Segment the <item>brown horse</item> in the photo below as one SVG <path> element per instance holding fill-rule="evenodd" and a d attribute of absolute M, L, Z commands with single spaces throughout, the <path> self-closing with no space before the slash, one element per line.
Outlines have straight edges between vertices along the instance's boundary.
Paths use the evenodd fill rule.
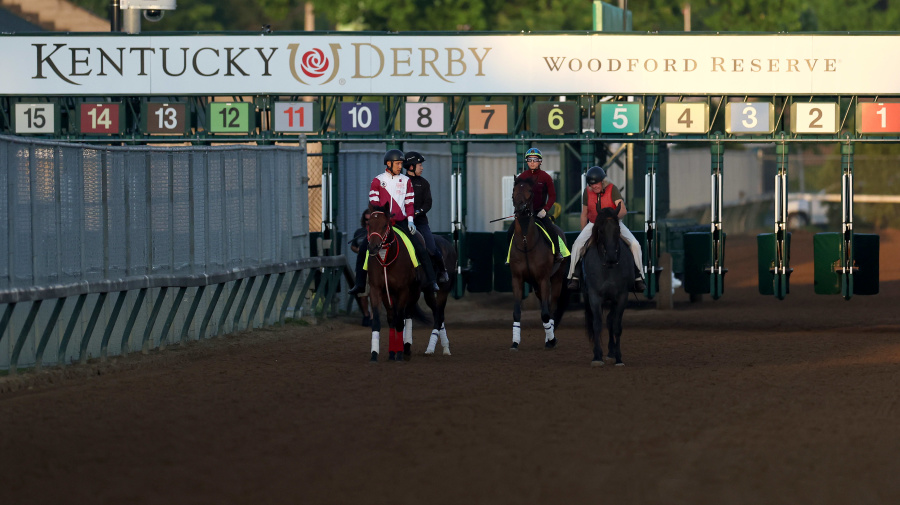
<path fill-rule="evenodd" d="M 420 281 L 408 249 L 391 225 L 389 216 L 384 209 L 376 208 L 371 214 L 367 228 L 368 242 L 368 274 L 369 294 L 372 305 L 372 338 L 371 361 L 377 363 L 381 325 L 379 305 L 384 304 L 390 329 L 389 340 L 389 359 L 394 360 L 409 359 L 411 355 L 411 338 L 404 342 L 404 329 L 407 317 L 420 295 Z"/>
<path fill-rule="evenodd" d="M 513 342 L 509 350 L 517 350 L 521 341 L 521 302 L 526 281 L 532 286 L 541 304 L 541 317 L 545 333 L 545 348 L 552 349 L 558 344 L 554 333 L 555 326 L 560 323 L 568 301 L 568 294 L 565 290 L 565 280 L 569 257 L 561 264 L 554 264 L 554 254 L 544 234 L 534 222 L 532 202 L 533 194 L 533 181 L 529 179 L 516 179 L 512 196 L 515 213 L 514 231 L 509 256 L 509 264 L 511 273 L 514 299 L 513 324 Z M 563 236 L 562 231 L 557 227 L 558 236 Z"/>

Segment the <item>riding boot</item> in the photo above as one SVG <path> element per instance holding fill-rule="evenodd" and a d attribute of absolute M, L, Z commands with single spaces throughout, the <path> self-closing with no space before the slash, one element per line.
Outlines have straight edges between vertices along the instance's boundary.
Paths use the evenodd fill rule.
<path fill-rule="evenodd" d="M 354 296 L 365 291 L 366 273 L 364 269 L 365 255 L 365 250 L 361 249 L 357 256 L 355 268 L 355 285 L 348 291 L 348 295 Z"/>
<path fill-rule="evenodd" d="M 435 254 L 431 257 L 434 263 L 435 269 L 437 273 L 437 284 L 443 284 L 449 282 L 449 275 L 443 260 L 443 257 L 438 249 Z"/>
<path fill-rule="evenodd" d="M 574 276 L 572 278 L 568 280 L 567 288 L 572 291 L 576 291 L 580 289 L 580 281 L 578 277 Z"/>
<path fill-rule="evenodd" d="M 636 273 L 636 277 L 635 279 L 633 291 L 636 292 L 643 292 L 646 288 L 641 272 L 638 266 L 635 269 Z"/>
<path fill-rule="evenodd" d="M 553 240 L 555 241 L 553 245 L 555 251 L 554 263 L 560 263 L 565 259 L 563 258 L 560 246 L 561 237 L 557 234 L 553 232 Z"/>
<path fill-rule="evenodd" d="M 413 239 L 414 249 L 424 269 L 426 276 L 426 288 L 436 292 L 440 289 L 435 280 L 435 275 L 430 256 L 424 246 L 424 245 Z"/>

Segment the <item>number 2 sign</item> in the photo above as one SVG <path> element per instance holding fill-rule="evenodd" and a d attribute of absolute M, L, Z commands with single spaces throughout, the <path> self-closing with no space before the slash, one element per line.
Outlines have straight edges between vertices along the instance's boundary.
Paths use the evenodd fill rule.
<path fill-rule="evenodd" d="M 808 102 L 806 103 L 793 103 L 791 106 L 791 116 L 790 120 L 791 131 L 796 134 L 835 134 L 839 132 L 838 111 L 838 103 L 833 103 Z"/>

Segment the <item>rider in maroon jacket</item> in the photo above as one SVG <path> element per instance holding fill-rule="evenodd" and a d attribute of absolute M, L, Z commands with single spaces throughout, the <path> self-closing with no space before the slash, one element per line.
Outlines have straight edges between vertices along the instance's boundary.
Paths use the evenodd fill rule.
<path fill-rule="evenodd" d="M 547 215 L 550 209 L 556 201 L 556 192 L 552 178 L 548 173 L 540 169 L 542 161 L 542 152 L 536 148 L 531 148 L 525 153 L 525 158 L 528 169 L 518 176 L 516 180 L 529 179 L 534 180 L 533 195 L 533 211 L 535 220 L 541 224 L 554 242 L 554 248 L 556 252 L 555 259 L 557 263 L 562 261 L 563 257 L 559 249 L 559 237 L 554 226 Z M 514 229 L 514 225 L 510 227 L 509 236 L 511 237 Z"/>

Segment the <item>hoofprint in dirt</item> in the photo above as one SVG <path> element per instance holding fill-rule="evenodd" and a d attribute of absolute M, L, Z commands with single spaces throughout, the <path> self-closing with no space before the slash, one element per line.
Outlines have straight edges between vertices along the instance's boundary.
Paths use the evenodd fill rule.
<path fill-rule="evenodd" d="M 721 300 L 691 304 L 683 291 L 676 294 L 676 310 L 628 309 L 628 368 L 588 366 L 591 353 L 579 308 L 570 309 L 555 352 L 545 352 L 536 308 L 525 301 L 521 351 L 508 353 L 510 295 L 469 294 L 447 305 L 447 321 L 454 333 L 454 355 L 372 367 L 364 363 L 369 332 L 354 315 L 309 327 L 292 325 L 170 348 L 164 352 L 69 368 L 52 382 L 11 377 L 22 387 L 0 395 L 0 484 L 9 503 L 430 503 L 439 504 L 480 503 L 595 502 L 598 495 L 620 503 L 742 503 L 795 504 L 898 503 L 899 443 L 900 322 L 895 308 L 900 291 L 899 267 L 883 261 L 881 295 L 846 300 L 812 293 L 811 234 L 793 235 L 791 292 L 783 302 L 757 293 L 755 237 L 729 237 L 726 288 Z M 896 233 L 882 234 L 882 259 L 900 256 Z M 428 328 L 420 325 L 414 352 L 424 351 Z"/>

